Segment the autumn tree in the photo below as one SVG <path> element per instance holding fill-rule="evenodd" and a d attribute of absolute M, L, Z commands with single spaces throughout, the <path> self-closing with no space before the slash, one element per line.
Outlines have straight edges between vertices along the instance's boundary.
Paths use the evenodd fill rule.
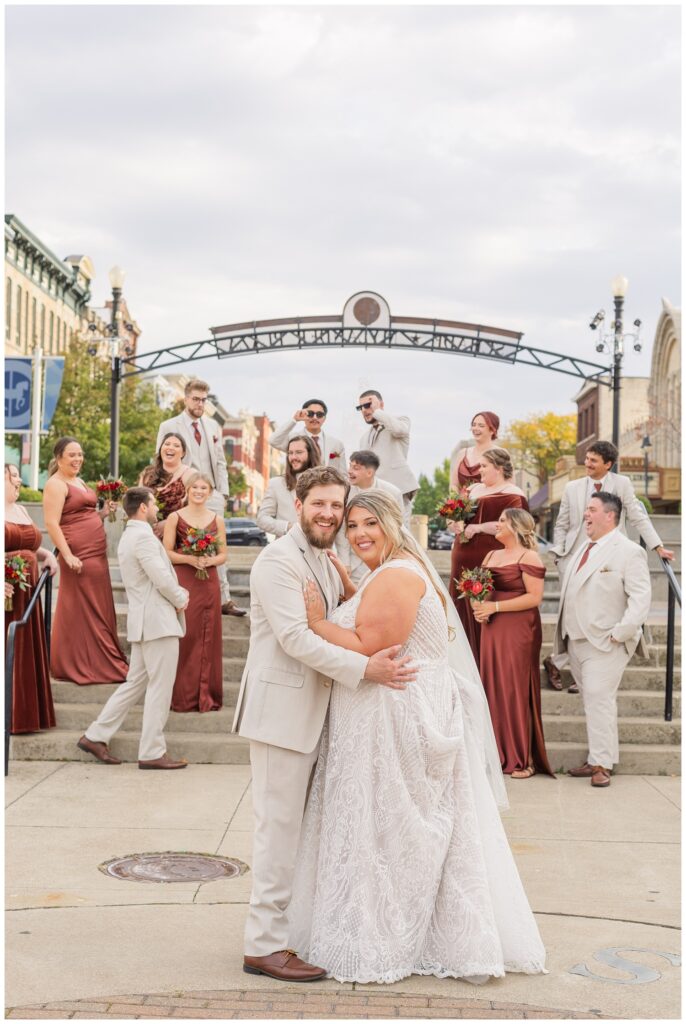
<path fill-rule="evenodd" d="M 576 450 L 577 426 L 575 414 L 561 415 L 551 412 L 533 414 L 525 419 L 512 421 L 508 426 L 507 431 L 501 442 L 524 468 L 537 475 L 542 486 L 554 471 L 557 460 L 564 455 L 574 455 Z"/>

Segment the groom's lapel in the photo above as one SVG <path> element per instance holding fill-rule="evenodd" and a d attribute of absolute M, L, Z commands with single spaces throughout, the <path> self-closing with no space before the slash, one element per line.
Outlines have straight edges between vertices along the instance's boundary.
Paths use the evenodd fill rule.
<path fill-rule="evenodd" d="M 291 529 L 290 533 L 302 554 L 305 561 L 313 576 L 318 584 L 325 602 L 327 618 L 330 611 L 330 589 L 322 574 L 322 567 L 317 559 L 314 555 L 299 525 L 295 525 Z"/>

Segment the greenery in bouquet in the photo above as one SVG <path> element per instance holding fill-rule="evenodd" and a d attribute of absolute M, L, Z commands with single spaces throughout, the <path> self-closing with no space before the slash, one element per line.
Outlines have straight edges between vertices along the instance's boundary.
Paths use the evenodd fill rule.
<path fill-rule="evenodd" d="M 219 553 L 221 544 L 217 537 L 217 532 L 209 528 L 205 529 L 193 527 L 189 527 L 187 534 L 182 543 L 181 554 L 199 557 L 211 557 Z M 209 574 L 206 568 L 197 568 L 195 575 L 198 579 L 209 579 Z"/>
<path fill-rule="evenodd" d="M 5 558 L 5 583 L 9 583 L 14 587 L 24 591 L 30 588 L 30 573 L 28 561 L 20 555 L 13 555 Z M 5 597 L 5 611 L 13 611 L 13 595 Z"/>
<path fill-rule="evenodd" d="M 447 521 L 460 522 L 466 524 L 475 516 L 477 508 L 477 501 L 470 497 L 469 487 L 462 487 L 456 493 L 452 493 L 446 501 L 436 509 L 436 513 Z M 463 531 L 457 535 L 461 543 L 466 543 L 470 540 Z"/>
<path fill-rule="evenodd" d="M 494 590 L 493 576 L 489 569 L 479 566 L 472 569 L 464 569 L 459 580 L 455 581 L 459 592 L 458 599 L 466 598 L 480 602 L 487 601 Z"/>

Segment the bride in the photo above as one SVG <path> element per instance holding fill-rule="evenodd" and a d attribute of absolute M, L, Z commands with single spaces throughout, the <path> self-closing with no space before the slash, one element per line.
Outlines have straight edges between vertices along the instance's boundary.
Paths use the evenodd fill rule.
<path fill-rule="evenodd" d="M 420 670 L 405 690 L 390 690 L 363 682 L 355 693 L 335 683 L 302 831 L 289 917 L 291 946 L 340 982 L 395 982 L 412 974 L 465 978 L 477 984 L 510 971 L 545 973 L 545 951 L 502 826 L 497 805 L 507 806 L 499 759 L 481 683 L 464 631 L 437 573 L 403 525 L 397 504 L 382 491 L 362 491 L 346 508 L 347 537 L 353 549 L 371 571 L 357 591 L 334 556 L 347 596 L 329 622 L 315 583 L 307 584 L 305 595 L 309 626 L 321 637 L 347 649 L 367 654 L 399 642 Z"/>

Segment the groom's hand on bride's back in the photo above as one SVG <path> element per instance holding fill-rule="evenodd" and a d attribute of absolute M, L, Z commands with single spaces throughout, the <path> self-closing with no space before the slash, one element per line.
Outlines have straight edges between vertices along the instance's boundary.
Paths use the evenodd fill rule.
<path fill-rule="evenodd" d="M 374 682 L 395 689 L 405 689 L 407 684 L 415 679 L 417 674 L 416 667 L 412 664 L 409 656 L 397 658 L 402 645 L 394 645 L 378 652 L 369 659 L 365 672 L 364 679 L 370 682 Z"/>

